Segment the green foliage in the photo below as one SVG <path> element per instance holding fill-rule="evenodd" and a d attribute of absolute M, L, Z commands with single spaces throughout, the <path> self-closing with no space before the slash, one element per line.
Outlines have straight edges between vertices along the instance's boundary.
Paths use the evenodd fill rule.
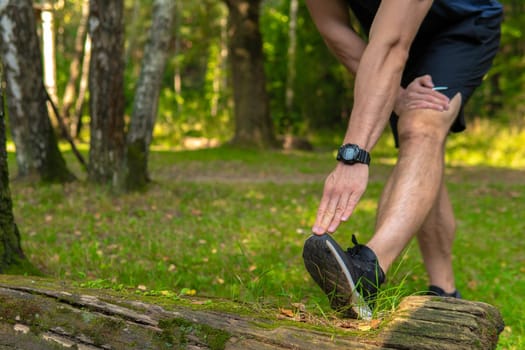
<path fill-rule="evenodd" d="M 523 38 L 524 34 L 525 10 L 523 2 L 508 0 L 501 0 L 505 8 L 505 15 L 502 27 L 500 50 L 496 57 L 492 68 L 485 78 L 483 85 L 475 93 L 467 109 L 469 115 L 487 118 L 523 122 L 525 115 L 525 110 L 522 102 L 525 97 L 525 47 Z"/>
<path fill-rule="evenodd" d="M 173 45 L 172 54 L 164 76 L 155 135 L 161 143 L 182 144 L 185 137 L 200 137 L 217 139 L 224 142 L 231 138 L 233 131 L 231 91 L 227 63 L 225 59 L 227 10 L 222 2 L 185 0 L 177 2 L 175 37 L 179 46 Z M 303 1 L 299 2 L 297 30 L 297 50 L 295 63 L 288 60 L 290 0 L 266 0 L 261 5 L 261 29 L 263 36 L 268 91 L 271 98 L 271 113 L 278 133 L 290 132 L 315 138 L 320 129 L 339 130 L 344 127 L 352 106 L 353 79 L 329 52 L 313 23 Z M 475 92 L 466 108 L 467 116 L 502 120 L 509 123 L 522 124 L 524 119 L 525 63 L 524 31 L 525 11 L 521 2 L 508 0 L 501 0 L 505 7 L 505 20 L 502 28 L 501 49 L 483 85 Z M 126 87 L 127 114 L 131 113 L 132 101 L 151 18 L 152 2 L 143 0 L 126 0 Z M 72 58 L 74 41 L 81 8 L 81 0 L 68 0 L 56 5 L 55 20 L 57 39 L 57 60 L 59 92 L 63 90 L 69 75 L 69 63 Z M 292 63 L 296 68 L 296 78 L 293 86 L 295 97 L 291 112 L 285 107 L 285 91 L 288 69 Z M 178 75 L 181 79 L 180 91 L 175 88 L 175 81 Z"/>
<path fill-rule="evenodd" d="M 466 132 L 452 135 L 449 139 L 448 146 L 448 158 L 451 163 L 457 165 L 479 165 L 497 167 L 525 168 L 525 150 L 523 146 L 525 142 L 525 129 L 518 125 L 512 124 L 508 127 L 502 122 L 490 122 L 485 119 L 479 119 L 470 124 L 469 128 Z"/>
<path fill-rule="evenodd" d="M 344 69 L 327 49 L 322 39 L 310 18 L 304 2 L 300 1 L 299 6 L 297 28 L 297 49 L 295 62 L 290 62 L 288 58 L 289 32 L 289 1 L 264 1 L 262 10 L 261 27 L 264 39 L 264 49 L 266 60 L 266 72 L 268 79 L 268 90 L 271 97 L 271 112 L 279 133 L 284 133 L 290 131 L 294 134 L 307 134 L 309 130 L 314 129 L 339 126 L 346 120 L 348 113 L 348 102 L 352 92 L 351 81 Z M 291 112 L 287 111 L 285 103 L 287 73 L 291 63 L 296 67 L 296 78 L 293 85 L 295 97 Z"/>

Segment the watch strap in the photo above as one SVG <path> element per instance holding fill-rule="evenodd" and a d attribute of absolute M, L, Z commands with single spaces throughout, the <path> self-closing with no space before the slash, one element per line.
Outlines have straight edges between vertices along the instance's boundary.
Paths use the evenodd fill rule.
<path fill-rule="evenodd" d="M 346 164 L 350 164 L 360 163 L 364 164 L 369 165 L 371 160 L 370 153 L 365 150 L 360 148 L 358 145 L 354 144 L 344 144 L 339 148 L 336 159 Z M 353 148 L 357 151 L 354 155 L 352 159 L 346 159 L 343 157 L 343 153 L 347 147 L 351 147 Z"/>

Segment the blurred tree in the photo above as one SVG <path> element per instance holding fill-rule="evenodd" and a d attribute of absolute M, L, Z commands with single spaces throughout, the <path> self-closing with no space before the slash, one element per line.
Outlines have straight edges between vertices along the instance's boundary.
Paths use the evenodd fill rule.
<path fill-rule="evenodd" d="M 40 17 L 42 25 L 41 35 L 42 37 L 42 43 L 44 83 L 52 102 L 56 104 L 58 99 L 57 94 L 56 69 L 55 48 L 54 10 L 52 1 L 48 0 L 41 0 L 39 4 L 35 4 L 34 7 L 38 9 L 40 13 Z"/>
<path fill-rule="evenodd" d="M 77 29 L 74 45 L 74 51 L 72 59 L 69 65 L 69 76 L 62 99 L 61 108 L 61 115 L 69 126 L 69 131 L 73 137 L 78 137 L 78 124 L 79 120 L 75 116 L 73 108 L 75 106 L 77 99 L 82 98 L 81 94 L 78 93 L 77 86 L 82 85 L 79 81 L 80 77 L 86 79 L 86 75 L 82 75 L 82 64 L 84 55 L 89 55 L 89 52 L 84 51 L 87 34 L 87 22 L 89 15 L 89 0 L 82 0 L 81 5 L 81 14 Z"/>
<path fill-rule="evenodd" d="M 0 274 L 11 273 L 18 274 L 36 272 L 24 255 L 20 242 L 20 234 L 14 219 L 12 199 L 9 184 L 9 176 L 7 158 L 5 120 L 3 67 L 0 64 L 0 162 Z"/>
<path fill-rule="evenodd" d="M 289 21 L 288 39 L 289 37 L 287 60 L 287 74 L 285 94 L 285 102 L 286 114 L 289 116 L 294 113 L 293 109 L 295 93 L 294 84 L 296 77 L 297 40 L 297 30 L 298 8 L 298 0 L 290 0 Z M 291 131 L 290 125 L 288 127 L 287 133 Z"/>
<path fill-rule="evenodd" d="M 92 51 L 89 81 L 91 125 L 90 132 L 90 148 L 88 172 L 89 180 L 93 182 L 107 184 L 117 191 L 123 189 L 125 180 L 124 171 L 125 142 L 124 123 L 124 64 L 123 60 L 124 44 L 123 0 L 90 0 L 90 7 L 89 31 L 92 41 Z"/>
<path fill-rule="evenodd" d="M 89 70 L 91 59 L 91 38 L 88 34 L 85 39 L 84 48 L 84 52 L 82 60 L 81 73 L 79 83 L 78 95 L 77 95 L 74 107 L 74 113 L 69 121 L 70 135 L 75 138 L 78 138 L 82 127 L 82 115 L 85 103 L 85 96 L 87 95 L 89 78 Z"/>
<path fill-rule="evenodd" d="M 231 143 L 237 145 L 263 147 L 273 147 L 277 144 L 270 115 L 269 98 L 266 89 L 266 78 L 264 68 L 264 59 L 261 34 L 259 26 L 260 6 L 261 0 L 224 0 L 229 10 L 228 25 L 228 31 L 229 35 L 228 42 L 234 102 L 235 134 Z"/>
<path fill-rule="evenodd" d="M 16 155 L 19 177 L 52 182 L 61 182 L 73 180 L 74 176 L 67 168 L 64 160 L 58 148 L 56 138 L 52 129 L 46 104 L 47 96 L 42 77 L 42 66 L 41 55 L 31 0 L 2 0 L 0 10 L 0 52 L 6 73 L 7 87 L 6 92 L 11 131 L 16 148 Z"/>
<path fill-rule="evenodd" d="M 134 99 L 130 126 L 127 136 L 127 155 L 126 159 L 127 169 L 127 189 L 139 189 L 145 186 L 149 180 L 148 171 L 148 155 L 153 133 L 153 129 L 158 111 L 158 102 L 162 79 L 168 57 L 174 20 L 175 0 L 155 0 L 153 4 L 153 18 L 149 36 L 149 40 L 146 46 L 140 75 L 138 81 Z"/>

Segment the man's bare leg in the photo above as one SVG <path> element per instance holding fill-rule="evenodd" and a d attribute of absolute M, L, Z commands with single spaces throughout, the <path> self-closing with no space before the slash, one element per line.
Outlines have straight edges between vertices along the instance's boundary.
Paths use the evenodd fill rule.
<path fill-rule="evenodd" d="M 444 167 L 444 149 L 445 141 L 451 125 L 458 113 L 461 103 L 461 97 L 458 93 L 451 101 L 449 110 L 444 112 L 429 110 L 415 110 L 409 111 L 400 117 L 398 122 L 399 142 L 399 154 L 398 161 L 385 187 L 379 204 L 375 234 L 367 244 L 376 254 L 380 265 L 385 273 L 413 236 L 419 231 L 434 205 L 441 190 Z"/>
<path fill-rule="evenodd" d="M 442 183 L 438 196 L 429 214 L 423 224 L 417 236 L 419 245 L 428 275 L 430 284 L 441 288 L 447 293 L 452 293 L 456 290 L 453 270 L 452 265 L 452 247 L 455 235 L 456 225 L 452 206 L 447 191 L 446 186 Z"/>

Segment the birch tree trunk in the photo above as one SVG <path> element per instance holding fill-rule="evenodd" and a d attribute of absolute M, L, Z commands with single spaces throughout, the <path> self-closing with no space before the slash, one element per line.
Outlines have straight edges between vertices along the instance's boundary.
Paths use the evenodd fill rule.
<path fill-rule="evenodd" d="M 238 145 L 266 148 L 276 146 L 276 141 L 269 109 L 269 99 L 266 89 L 266 80 L 263 63 L 262 37 L 259 26 L 260 10 L 260 0 L 224 0 L 229 9 L 228 26 L 229 40 L 228 45 L 232 76 L 234 103 L 235 134 L 232 143 Z"/>
<path fill-rule="evenodd" d="M 57 104 L 57 100 L 56 67 L 55 39 L 54 24 L 54 18 L 53 5 L 50 0 L 41 0 L 42 39 L 44 72 L 44 84 L 53 103 Z"/>
<path fill-rule="evenodd" d="M 175 0 L 155 0 L 153 6 L 153 18 L 148 41 L 136 90 L 131 121 L 127 138 L 127 187 L 132 190 L 139 189 L 145 186 L 149 180 L 148 171 L 148 151 L 152 138 L 154 126 L 158 110 L 158 102 L 162 80 L 168 56 L 174 21 Z"/>
<path fill-rule="evenodd" d="M 70 173 L 58 148 L 57 142 L 50 122 L 46 103 L 47 97 L 42 77 L 42 61 L 31 0 L 0 0 L 0 57 L 2 57 L 7 81 L 6 93 L 11 132 L 16 148 L 16 155 L 19 177 L 50 182 L 61 182 L 73 180 L 74 176 Z"/>
<path fill-rule="evenodd" d="M 92 52 L 90 68 L 89 88 L 90 94 L 91 132 L 88 177 L 91 182 L 111 185 L 113 189 L 120 190 L 124 184 L 123 163 L 125 152 L 124 117 L 124 94 L 123 87 L 124 65 L 123 61 L 124 43 L 123 0 L 90 0 L 90 7 L 89 31 L 92 42 Z"/>

